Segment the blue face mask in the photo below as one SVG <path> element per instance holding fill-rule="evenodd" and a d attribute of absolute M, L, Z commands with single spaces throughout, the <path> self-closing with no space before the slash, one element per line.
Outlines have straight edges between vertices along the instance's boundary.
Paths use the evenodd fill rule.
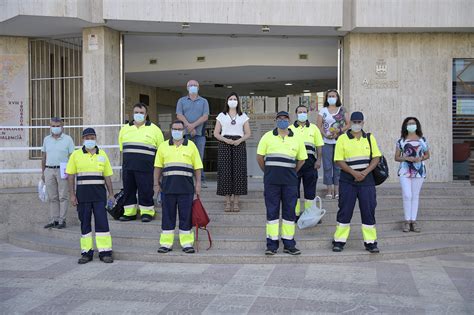
<path fill-rule="evenodd" d="M 62 130 L 62 128 L 60 127 L 51 127 L 51 132 L 52 134 L 57 135 L 61 134 Z"/>
<path fill-rule="evenodd" d="M 134 113 L 134 120 L 138 122 L 143 122 L 145 119 L 145 115 L 140 113 Z"/>
<path fill-rule="evenodd" d="M 199 89 L 198 88 L 197 86 L 189 86 L 188 89 L 189 93 L 192 94 L 197 94 Z"/>
<path fill-rule="evenodd" d="M 280 129 L 287 129 L 289 126 L 289 121 L 287 120 L 277 120 L 277 127 Z"/>
<path fill-rule="evenodd" d="M 298 121 L 303 122 L 307 121 L 307 117 L 308 117 L 307 113 L 299 113 L 297 114 L 298 118 Z"/>
<path fill-rule="evenodd" d="M 96 140 L 84 140 L 84 145 L 86 148 L 87 149 L 93 149 L 96 145 Z"/>
<path fill-rule="evenodd" d="M 183 131 L 181 130 L 172 130 L 171 133 L 173 140 L 179 141 L 179 140 L 183 139 Z"/>
<path fill-rule="evenodd" d="M 337 101 L 337 98 L 335 97 L 328 97 L 327 100 L 328 104 L 331 105 L 335 105 Z"/>
<path fill-rule="evenodd" d="M 412 133 L 416 132 L 417 128 L 417 125 L 407 125 L 407 127 L 406 127 L 408 132 L 411 133 Z"/>

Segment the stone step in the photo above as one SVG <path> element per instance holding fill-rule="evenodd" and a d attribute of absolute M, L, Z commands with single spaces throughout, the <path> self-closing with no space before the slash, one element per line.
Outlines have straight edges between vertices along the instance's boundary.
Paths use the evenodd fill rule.
<path fill-rule="evenodd" d="M 430 197 L 421 197 L 419 203 L 420 207 L 429 208 L 444 208 L 468 206 L 474 206 L 474 197 L 463 197 L 461 198 L 456 196 L 442 197 Z M 386 196 L 388 197 L 377 197 L 377 208 L 385 208 L 402 207 L 403 203 L 401 197 Z M 262 195 L 262 198 L 255 199 L 247 198 L 242 198 L 239 204 L 241 209 L 258 209 L 265 208 L 265 203 Z M 201 201 L 206 209 L 222 209 L 225 205 L 224 199 L 207 199 L 202 196 Z M 338 200 L 323 200 L 323 208 L 337 208 Z"/>
<path fill-rule="evenodd" d="M 243 222 L 247 223 L 250 220 L 266 220 L 266 213 L 265 209 L 243 209 L 239 212 L 226 212 L 222 209 L 206 209 L 210 218 L 213 223 L 218 222 L 228 224 L 233 224 L 238 222 L 242 223 Z M 431 216 L 443 216 L 448 217 L 452 216 L 456 217 L 474 215 L 474 208 L 470 206 L 460 207 L 445 209 L 427 208 L 420 208 L 418 214 L 419 218 L 426 215 Z M 389 218 L 398 218 L 402 220 L 404 216 L 403 210 L 398 207 L 393 208 L 376 209 L 376 218 L 381 219 L 386 217 Z M 324 220 L 336 220 L 337 208 L 326 208 L 327 211 Z M 360 216 L 360 211 L 357 207 L 354 211 L 354 219 Z M 159 221 L 161 216 L 161 209 L 158 208 L 156 217 L 155 219 Z"/>
<path fill-rule="evenodd" d="M 208 227 L 212 233 L 227 235 L 239 235 L 260 236 L 264 233 L 266 221 L 265 217 L 260 217 L 259 222 L 255 217 L 244 223 L 242 221 L 230 223 L 211 222 Z M 418 222 L 423 230 L 450 230 L 454 231 L 459 230 L 468 230 L 473 228 L 474 216 L 443 217 L 445 216 L 419 216 Z M 126 222 L 114 221 L 109 222 L 111 231 L 138 232 L 145 234 L 157 232 L 161 232 L 161 224 L 158 219 L 148 223 L 143 223 L 139 221 Z M 333 235 L 336 225 L 336 220 L 331 220 L 323 218 L 323 222 L 315 227 L 297 231 L 302 235 L 315 233 Z M 388 231 L 401 230 L 402 222 L 401 217 L 394 217 L 390 218 L 377 218 L 377 231 Z M 355 215 L 352 222 L 355 229 L 361 224 L 360 216 Z"/>
<path fill-rule="evenodd" d="M 281 253 L 281 248 L 277 255 L 269 257 L 264 255 L 262 250 L 224 250 L 212 249 L 208 251 L 203 248 L 196 254 L 185 254 L 176 246 L 173 252 L 166 254 L 156 254 L 156 248 L 142 247 L 133 247 L 118 245 L 114 245 L 114 258 L 120 260 L 128 260 L 152 262 L 200 263 L 219 264 L 283 264 L 306 263 L 328 263 L 361 262 L 395 259 L 413 258 L 438 255 L 456 252 L 472 251 L 474 247 L 472 241 L 432 241 L 407 245 L 380 245 L 381 253 L 377 254 L 371 254 L 364 250 L 362 246 L 354 248 L 347 248 L 341 253 L 334 253 L 328 249 L 311 250 L 305 251 L 299 256 L 292 256 Z M 9 242 L 14 245 L 34 250 L 79 256 L 79 244 L 78 240 L 73 241 L 49 237 L 30 232 L 17 232 L 9 234 Z"/>
<path fill-rule="evenodd" d="M 416 244 L 421 242 L 440 241 L 474 241 L 474 234 L 468 233 L 471 231 L 444 231 L 439 230 L 419 233 L 404 233 L 400 231 L 381 232 L 377 234 L 381 244 L 386 245 L 401 245 Z M 220 250 L 265 250 L 265 231 L 263 230 L 261 235 L 254 237 L 243 235 L 232 236 L 212 233 L 213 249 Z M 159 231 L 145 234 L 141 232 L 119 231 L 112 231 L 113 244 L 116 245 L 146 247 L 155 248 L 159 248 Z M 296 237 L 298 248 L 302 249 L 330 249 L 330 245 L 332 240 L 332 235 L 322 235 L 319 231 L 315 231 L 311 234 L 306 234 L 302 235 L 297 230 Z M 37 227 L 34 231 L 39 235 L 59 239 L 79 242 L 80 232 L 79 227 L 70 227 L 60 230 L 55 229 L 47 230 Z M 354 229 L 346 248 L 360 247 L 363 241 L 360 229 Z M 208 246 L 207 232 L 200 230 L 199 233 L 200 244 L 204 247 Z M 178 235 L 178 231 L 176 231 L 175 238 L 175 244 L 179 244 Z"/>

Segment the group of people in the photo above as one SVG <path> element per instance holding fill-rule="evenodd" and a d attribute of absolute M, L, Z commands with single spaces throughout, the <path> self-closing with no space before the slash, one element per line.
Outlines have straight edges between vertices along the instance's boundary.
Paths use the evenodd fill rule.
<path fill-rule="evenodd" d="M 316 185 L 321 164 L 324 172 L 323 184 L 327 185 L 326 199 L 338 199 L 337 225 L 333 241 L 333 251 L 341 252 L 349 236 L 351 218 L 358 199 L 362 218 L 362 230 L 365 248 L 372 253 L 379 253 L 375 224 L 376 192 L 372 172 L 382 155 L 374 136 L 364 131 L 364 115 L 360 112 L 348 113 L 343 107 L 337 90 L 328 90 L 325 96 L 324 106 L 319 112 L 316 125 L 309 122 L 308 108 L 299 105 L 295 111 L 297 121 L 291 122 L 289 112 L 281 111 L 276 114 L 275 127 L 262 136 L 257 147 L 257 161 L 264 174 L 264 196 L 266 208 L 266 255 L 276 255 L 281 237 L 285 254 L 300 255 L 295 239 L 295 224 L 303 211 L 310 207 L 316 196 Z M 205 127 L 209 114 L 209 103 L 199 95 L 199 82 L 192 80 L 187 83 L 188 94 L 178 100 L 176 109 L 177 119 L 171 125 L 171 138 L 165 141 L 161 129 L 147 119 L 148 111 L 146 104 L 138 103 L 133 108 L 133 120 L 123 125 L 117 138 L 123 159 L 122 170 L 124 197 L 124 213 L 120 221 L 135 221 L 139 210 L 141 222 L 150 222 L 155 217 L 154 196 L 160 193 L 162 197 L 161 231 L 159 253 L 172 251 L 177 215 L 179 219 L 179 241 L 183 251 L 188 254 L 194 253 L 194 235 L 192 229 L 192 205 L 195 194 L 199 197 L 202 188 L 207 187 L 203 170 L 203 164 L 206 138 Z M 88 127 L 82 132 L 83 146 L 76 151 L 71 137 L 65 134 L 61 118 L 51 118 L 51 135 L 44 138 L 42 168 L 50 205 L 50 221 L 44 228 L 65 228 L 68 199 L 77 209 L 81 225 L 81 257 L 77 263 L 83 264 L 92 260 L 94 251 L 91 222 L 94 213 L 96 246 L 101 261 L 112 263 L 112 241 L 105 209 L 115 203 L 111 178 L 113 172 L 107 154 L 97 146 L 97 136 L 94 129 Z M 217 116 L 214 136 L 219 142 L 218 152 L 217 195 L 225 197 L 224 212 L 236 212 L 240 211 L 239 196 L 247 195 L 247 158 L 245 141 L 251 136 L 249 118 L 243 111 L 237 93 L 230 93 L 226 100 L 224 110 Z M 427 171 L 423 161 L 429 158 L 429 148 L 422 132 L 420 122 L 414 117 L 407 117 L 402 124 L 401 136 L 396 143 L 395 160 L 400 162 L 399 174 L 403 195 L 403 204 L 405 213 L 404 232 L 421 232 L 416 222 L 419 194 Z M 67 180 L 63 179 L 59 171 L 61 163 L 66 163 Z M 301 184 L 304 192 L 300 197 Z M 280 208 L 282 218 L 280 231 Z"/>

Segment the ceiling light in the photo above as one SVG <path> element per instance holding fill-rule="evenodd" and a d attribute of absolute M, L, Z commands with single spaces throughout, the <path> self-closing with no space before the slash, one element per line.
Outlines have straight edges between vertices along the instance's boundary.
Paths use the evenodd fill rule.
<path fill-rule="evenodd" d="M 285 83 L 286 86 L 292 86 L 294 84 L 287 82 L 289 83 Z"/>
<path fill-rule="evenodd" d="M 254 95 L 256 93 L 254 92 L 249 92 L 250 95 Z"/>
<path fill-rule="evenodd" d="M 182 23 L 182 29 L 189 29 L 190 28 L 190 24 L 188 23 Z"/>
<path fill-rule="evenodd" d="M 310 93 L 310 90 L 303 90 L 303 93 Z"/>
<path fill-rule="evenodd" d="M 232 87 L 232 85 L 227 85 L 226 87 L 229 89 L 233 88 Z"/>
<path fill-rule="evenodd" d="M 261 31 L 265 33 L 271 32 L 270 31 L 270 27 L 267 25 L 263 25 Z"/>

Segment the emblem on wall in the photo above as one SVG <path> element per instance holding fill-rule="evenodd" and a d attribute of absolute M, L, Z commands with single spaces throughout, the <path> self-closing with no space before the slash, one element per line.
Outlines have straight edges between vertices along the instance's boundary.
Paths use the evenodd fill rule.
<path fill-rule="evenodd" d="M 386 78 L 387 74 L 387 64 L 385 60 L 384 59 L 380 59 L 376 61 L 375 72 L 377 78 Z"/>

